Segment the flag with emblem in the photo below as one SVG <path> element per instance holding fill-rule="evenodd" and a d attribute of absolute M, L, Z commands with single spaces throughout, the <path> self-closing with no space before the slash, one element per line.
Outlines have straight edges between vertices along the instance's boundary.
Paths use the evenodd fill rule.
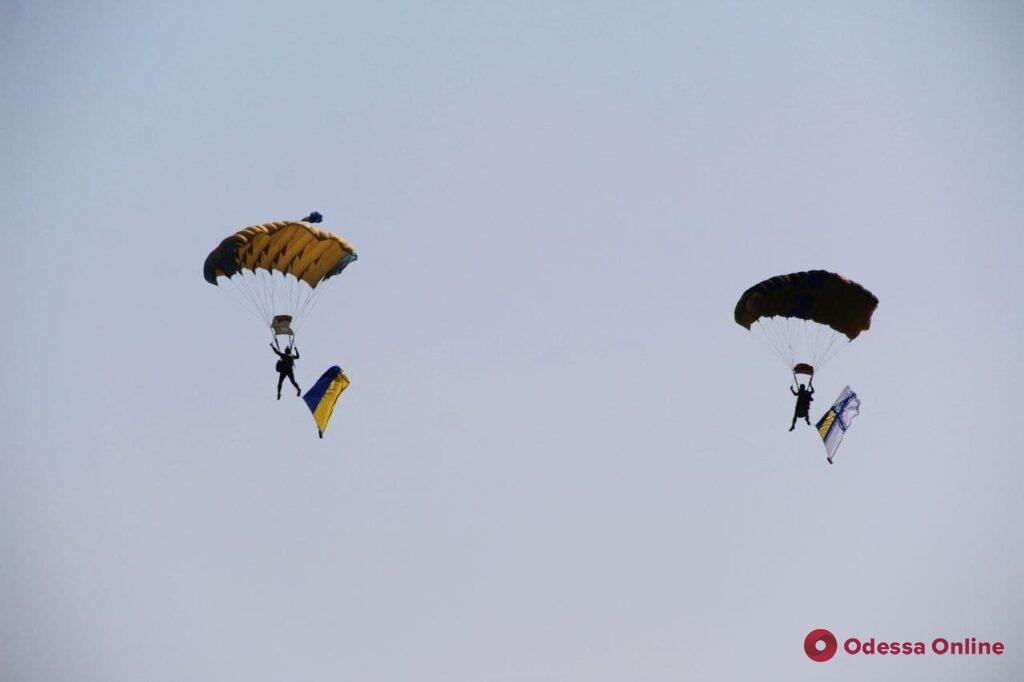
<path fill-rule="evenodd" d="M 828 454 L 827 459 L 831 463 L 840 444 L 853 419 L 859 414 L 860 400 L 850 387 L 846 386 L 831 407 L 818 422 L 816 426 L 823 441 Z"/>

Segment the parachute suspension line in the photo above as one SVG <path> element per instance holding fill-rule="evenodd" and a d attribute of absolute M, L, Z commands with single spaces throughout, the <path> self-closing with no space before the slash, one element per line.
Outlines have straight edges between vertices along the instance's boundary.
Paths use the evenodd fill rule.
<path fill-rule="evenodd" d="M 819 341 L 821 334 L 821 326 L 816 324 L 810 332 L 811 338 L 811 359 L 810 363 L 814 366 L 818 366 L 818 359 Z M 804 323 L 805 331 L 808 327 L 808 323 L 805 318 Z"/>
<path fill-rule="evenodd" d="M 797 357 L 800 347 L 799 339 L 801 338 L 801 331 L 798 324 L 793 324 L 787 323 L 783 318 L 778 321 L 779 326 L 784 330 L 787 341 L 787 358 L 789 367 L 792 368 L 797 361 Z"/>
<path fill-rule="evenodd" d="M 760 319 L 755 322 L 760 331 L 755 333 L 753 327 L 751 330 L 753 334 L 771 353 L 777 357 L 781 357 L 781 349 L 773 335 L 772 331 L 769 326 L 765 324 Z"/>
<path fill-rule="evenodd" d="M 251 271 L 243 270 L 236 274 L 240 281 L 244 285 L 249 296 L 252 301 L 255 308 L 260 314 L 263 319 L 264 324 L 269 324 L 270 320 L 269 315 L 269 310 L 263 293 L 258 281 L 258 277 L 257 273 Z"/>
<path fill-rule="evenodd" d="M 268 270 L 260 269 L 256 271 L 257 277 L 265 304 L 268 318 L 272 320 L 277 313 L 278 315 L 273 285 L 273 272 Z"/>
<path fill-rule="evenodd" d="M 780 323 L 781 327 L 785 330 L 787 342 L 788 355 L 789 365 L 792 366 L 795 362 L 795 352 L 794 347 L 796 339 L 795 338 L 795 325 L 789 325 Z"/>
<path fill-rule="evenodd" d="M 811 362 L 811 367 L 818 367 L 820 364 L 818 360 L 820 359 L 819 352 L 821 349 L 821 325 L 814 325 L 811 332 L 811 340 L 810 344 Z M 804 325 L 805 329 L 808 325 L 808 324 L 805 318 Z"/>
<path fill-rule="evenodd" d="M 757 325 L 757 330 L 753 325 L 750 329 L 752 335 L 763 345 L 770 351 L 775 352 L 770 344 L 766 329 L 761 325 L 759 320 L 754 323 Z"/>
<path fill-rule="evenodd" d="M 264 324 L 267 324 L 267 310 L 260 289 L 256 280 L 256 274 L 248 271 L 240 271 L 238 275 L 240 279 L 245 285 L 250 294 L 254 305 L 264 319 Z"/>
<path fill-rule="evenodd" d="M 814 361 L 816 365 L 822 364 L 825 349 L 824 344 L 820 345 L 816 342 L 814 348 Z"/>
<path fill-rule="evenodd" d="M 306 313 L 312 310 L 316 305 L 323 290 L 329 287 L 333 282 L 333 278 L 326 281 L 321 281 L 319 285 L 311 290 L 311 293 L 303 300 L 300 308 L 297 314 L 298 321 L 295 329 L 301 328 L 305 321 Z"/>
<path fill-rule="evenodd" d="M 281 273 L 275 273 L 282 281 L 280 287 L 280 289 L 284 295 L 284 299 L 288 302 L 285 308 L 285 313 L 291 313 L 295 308 L 294 302 L 295 298 L 295 278 Z"/>
<path fill-rule="evenodd" d="M 786 350 L 788 343 L 786 338 L 785 329 L 781 326 L 776 318 L 768 318 L 768 325 L 777 339 L 778 339 L 779 353 L 780 358 L 785 362 L 786 356 L 787 355 Z"/>
<path fill-rule="evenodd" d="M 261 280 L 268 294 L 269 299 L 271 303 L 271 311 L 272 315 L 285 314 L 286 311 L 281 310 L 281 298 L 283 293 L 276 285 L 275 271 L 268 270 Z"/>
<path fill-rule="evenodd" d="M 806 344 L 806 342 L 809 337 L 809 333 L 806 328 L 806 320 L 802 320 L 803 326 L 799 323 L 788 326 L 791 341 L 790 356 L 790 364 L 793 365 L 800 361 L 799 356 L 804 352 L 803 348 Z"/>
<path fill-rule="evenodd" d="M 274 309 L 275 303 L 274 291 L 272 287 L 272 281 L 273 275 L 272 271 L 261 269 L 257 269 L 258 279 L 261 286 L 266 301 L 268 306 L 268 315 L 272 320 L 273 315 L 277 314 Z"/>
<path fill-rule="evenodd" d="M 845 346 L 849 344 L 850 340 L 837 332 L 833 331 L 831 338 L 823 353 L 821 364 L 825 364 L 833 359 Z M 841 338 L 839 337 L 846 338 L 845 342 L 839 339 Z"/>
<path fill-rule="evenodd" d="M 307 312 L 313 309 L 319 297 L 319 287 L 317 287 L 305 298 L 300 307 L 297 314 L 297 320 L 295 327 L 297 331 L 304 323 Z"/>
<path fill-rule="evenodd" d="M 297 309 L 297 280 L 295 277 L 289 277 L 286 275 L 282 275 L 282 279 L 285 280 L 288 303 L 288 310 L 293 311 Z"/>
<path fill-rule="evenodd" d="M 270 281 L 270 285 L 274 293 L 274 298 L 275 314 L 289 314 L 290 310 L 288 303 L 289 299 L 288 295 L 290 284 L 286 277 L 280 278 L 284 280 L 279 283 L 277 281 L 281 276 L 276 271 L 271 271 L 269 277 Z"/>
<path fill-rule="evenodd" d="M 775 354 L 791 372 L 797 362 L 807 363 L 816 369 L 827 365 L 848 343 L 843 334 L 826 326 L 807 320 L 774 316 L 757 319 L 749 329 L 759 341 Z"/>
<path fill-rule="evenodd" d="M 271 297 L 273 310 L 273 315 L 282 314 L 287 314 L 287 310 L 282 310 L 282 299 L 284 292 L 281 287 L 279 288 L 276 281 L 277 277 L 275 271 L 269 270 L 264 280 Z"/>
<path fill-rule="evenodd" d="M 259 300 L 249 281 L 249 279 L 243 270 L 229 278 L 247 298 L 250 302 L 250 306 L 258 315 L 262 315 L 262 311 Z"/>
<path fill-rule="evenodd" d="M 777 318 L 773 317 L 768 319 L 770 327 L 778 340 L 778 344 L 779 348 L 778 355 L 781 361 L 791 369 L 793 362 L 792 344 L 791 341 L 791 325 L 782 322 Z"/>
<path fill-rule="evenodd" d="M 811 357 L 810 364 L 815 365 L 815 352 L 817 335 L 821 331 L 816 325 L 812 327 L 806 319 L 804 319 L 802 337 L 805 342 L 805 347 L 809 342 L 810 348 L 809 352 Z M 801 348 L 801 353 L 807 353 L 809 350 Z M 796 359 L 798 362 L 803 360 Z"/>
<path fill-rule="evenodd" d="M 783 365 L 787 365 L 784 341 L 776 325 L 772 324 L 773 320 L 771 318 L 764 318 L 756 321 L 756 323 L 763 333 L 755 333 L 754 335 Z M 767 319 L 768 324 L 763 323 Z"/>
<path fill-rule="evenodd" d="M 289 313 L 286 304 L 287 282 L 277 283 L 278 273 L 271 271 L 268 274 L 268 285 L 271 292 L 273 303 L 273 313 L 276 315 L 285 315 Z"/>
<path fill-rule="evenodd" d="M 826 364 L 828 360 L 828 354 L 838 335 L 836 331 L 830 328 L 819 328 L 819 340 L 815 346 L 818 351 L 818 358 L 816 362 L 822 365 Z"/>
<path fill-rule="evenodd" d="M 299 311 L 302 309 L 302 304 L 306 298 L 311 295 L 311 292 L 307 292 L 305 283 L 292 275 L 290 278 L 291 292 L 291 310 L 295 311 L 294 314 L 297 324 L 301 324 L 302 316 Z"/>
<path fill-rule="evenodd" d="M 222 278 L 231 284 L 227 288 L 244 306 L 267 326 L 270 326 L 273 318 L 278 315 L 291 315 L 293 330 L 298 329 L 304 321 L 305 314 L 313 308 L 327 282 L 322 282 L 316 287 L 310 287 L 303 281 L 293 276 L 263 269 L 253 270 L 243 270 L 230 277 Z"/>
<path fill-rule="evenodd" d="M 772 326 L 776 329 L 780 339 L 781 352 L 780 356 L 784 363 L 791 368 L 793 364 L 792 337 L 792 325 L 784 323 L 777 318 L 770 318 Z"/>
<path fill-rule="evenodd" d="M 240 288 L 244 288 L 247 298 L 250 300 L 252 308 L 256 311 L 258 317 L 261 317 L 264 324 L 269 324 L 270 320 L 268 316 L 267 308 L 263 301 L 258 288 L 249 276 L 247 271 L 241 271 L 234 276 L 238 278 L 238 283 Z"/>
<path fill-rule="evenodd" d="M 788 364 L 788 358 L 789 354 L 787 350 L 789 343 L 787 337 L 786 331 L 778 322 L 775 318 L 768 318 L 768 323 L 769 325 L 777 335 L 779 342 L 779 357 L 784 363 Z"/>
<path fill-rule="evenodd" d="M 236 274 L 235 276 L 218 278 L 218 285 L 227 287 L 224 289 L 230 292 L 230 295 L 241 303 L 246 310 L 259 317 L 259 314 L 254 303 L 239 281 L 236 281 L 236 277 L 240 277 Z"/>
<path fill-rule="evenodd" d="M 267 271 L 264 282 L 271 300 L 272 310 L 272 315 L 287 314 L 287 310 L 282 310 L 283 307 L 282 302 L 283 290 L 279 288 L 276 281 L 277 277 L 275 271 Z"/>
<path fill-rule="evenodd" d="M 822 339 L 823 335 L 822 331 L 823 329 L 822 325 L 816 325 L 815 334 L 812 348 L 813 352 L 813 360 L 814 366 L 818 366 L 823 363 L 823 344 Z"/>
<path fill-rule="evenodd" d="M 244 309 L 262 323 L 264 321 L 261 316 L 257 308 L 255 301 L 244 291 L 239 283 L 232 277 L 225 277 L 220 278 L 219 284 L 228 284 L 225 289 L 228 293 L 229 297 L 233 298 L 240 307 Z"/>
<path fill-rule="evenodd" d="M 772 355 L 781 360 L 781 356 L 779 347 L 774 342 L 768 332 L 767 326 L 762 324 L 760 320 L 755 322 L 760 328 L 762 333 L 753 333 L 753 335 Z"/>
<path fill-rule="evenodd" d="M 272 274 L 269 270 L 257 269 L 256 271 L 257 281 L 260 287 L 265 305 L 266 313 L 268 318 L 272 319 L 275 314 L 275 303 L 273 291 L 270 285 L 270 281 L 272 278 Z"/>

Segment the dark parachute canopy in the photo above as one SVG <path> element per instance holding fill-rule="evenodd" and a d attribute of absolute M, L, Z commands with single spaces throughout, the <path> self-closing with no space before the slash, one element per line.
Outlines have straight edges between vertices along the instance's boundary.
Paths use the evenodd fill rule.
<path fill-rule="evenodd" d="M 859 284 L 840 275 L 822 270 L 812 270 L 773 277 L 752 286 L 743 293 L 735 307 L 734 316 L 736 322 L 756 335 L 793 371 L 812 375 L 814 369 L 826 363 L 848 343 L 870 328 L 871 317 L 879 301 L 872 293 Z"/>

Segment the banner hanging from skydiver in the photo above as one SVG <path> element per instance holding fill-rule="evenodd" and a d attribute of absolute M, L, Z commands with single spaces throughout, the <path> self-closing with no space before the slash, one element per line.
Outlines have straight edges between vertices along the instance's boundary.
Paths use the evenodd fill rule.
<path fill-rule="evenodd" d="M 827 460 L 831 463 L 840 444 L 853 419 L 859 414 L 860 400 L 850 387 L 846 386 L 832 406 L 823 416 L 816 425 L 819 433 L 822 438 L 828 454 Z"/>
<path fill-rule="evenodd" d="M 317 425 L 320 438 L 323 438 L 323 434 L 332 415 L 336 402 L 343 391 L 349 386 L 350 382 L 340 367 L 334 366 L 324 372 L 315 384 L 305 394 L 303 398 L 310 410 Z"/>

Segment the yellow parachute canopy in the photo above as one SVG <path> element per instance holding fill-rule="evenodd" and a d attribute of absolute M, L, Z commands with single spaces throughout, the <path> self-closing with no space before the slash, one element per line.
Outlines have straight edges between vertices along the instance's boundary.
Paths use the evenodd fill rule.
<path fill-rule="evenodd" d="M 319 221 L 320 215 L 314 213 L 303 221 L 279 221 L 250 226 L 225 238 L 205 259 L 203 275 L 213 285 L 230 284 L 226 289 L 231 291 L 276 334 L 292 336 L 294 330 L 301 326 L 304 316 L 314 305 L 320 291 L 337 274 L 358 258 L 352 245 L 333 233 L 315 227 L 308 221 Z"/>
<path fill-rule="evenodd" d="M 306 222 L 284 221 L 250 226 L 226 238 L 208 256 L 204 265 L 204 278 L 216 286 L 218 276 L 230 277 L 242 270 L 254 271 L 261 269 L 279 272 L 284 275 L 291 275 L 312 287 L 340 272 L 357 257 L 351 245 L 333 233 L 315 228 Z"/>

